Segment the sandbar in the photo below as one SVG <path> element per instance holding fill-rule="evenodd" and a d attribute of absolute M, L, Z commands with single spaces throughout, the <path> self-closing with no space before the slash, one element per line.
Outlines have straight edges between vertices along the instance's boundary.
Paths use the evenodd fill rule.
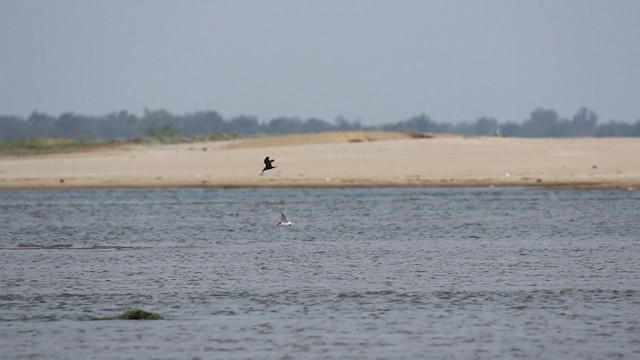
<path fill-rule="evenodd" d="M 339 132 L 278 136 L 267 136 L 236 140 L 165 145 L 126 145 L 85 152 L 28 156 L 0 156 L 0 189 L 155 187 L 428 187 L 467 186 L 537 186 L 579 188 L 618 188 L 630 190 L 640 188 L 640 138 L 554 138 L 534 139 L 444 135 L 370 131 L 366 132 Z M 275 159 L 276 168 L 261 174 L 265 156 Z"/>

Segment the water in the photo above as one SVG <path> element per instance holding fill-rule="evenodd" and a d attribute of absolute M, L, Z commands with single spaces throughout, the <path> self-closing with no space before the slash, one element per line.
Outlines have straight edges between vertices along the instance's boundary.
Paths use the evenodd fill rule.
<path fill-rule="evenodd" d="M 448 189 L 172 189 L 0 191 L 0 357 L 4 359 L 41 358 L 107 359 L 272 358 L 494 358 L 640 358 L 640 192 L 484 188 L 480 189 L 452 188 Z M 134 307 L 162 314 L 164 321 L 94 321 L 94 317 L 115 316 Z M 295 223 L 291 228 L 276 227 L 281 210 Z"/>

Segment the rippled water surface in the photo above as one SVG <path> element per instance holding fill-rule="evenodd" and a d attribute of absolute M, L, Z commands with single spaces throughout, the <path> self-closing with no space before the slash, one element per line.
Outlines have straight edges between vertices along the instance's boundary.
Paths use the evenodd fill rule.
<path fill-rule="evenodd" d="M 0 347 L 3 358 L 81 359 L 98 358 L 344 358 L 640 358 L 640 192 L 521 189 L 517 188 L 457 189 L 172 189 L 0 191 Z M 95 317 L 115 316 L 134 307 L 162 314 L 164 321 L 92 321 Z M 276 227 L 281 210 L 295 223 L 291 228 Z"/>

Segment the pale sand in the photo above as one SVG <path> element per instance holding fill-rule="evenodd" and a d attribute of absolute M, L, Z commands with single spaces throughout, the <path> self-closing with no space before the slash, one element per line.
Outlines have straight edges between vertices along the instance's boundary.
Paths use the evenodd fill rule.
<path fill-rule="evenodd" d="M 223 187 L 272 187 L 411 186 L 530 186 L 605 187 L 632 189 L 640 187 L 640 138 L 517 139 L 513 138 L 441 136 L 418 138 L 402 133 L 354 132 L 285 136 L 191 144 L 147 146 L 143 145 L 80 153 L 22 157 L 0 157 L 0 188 L 142 187 L 218 186 Z M 276 168 L 260 175 L 265 155 L 275 159 Z"/>

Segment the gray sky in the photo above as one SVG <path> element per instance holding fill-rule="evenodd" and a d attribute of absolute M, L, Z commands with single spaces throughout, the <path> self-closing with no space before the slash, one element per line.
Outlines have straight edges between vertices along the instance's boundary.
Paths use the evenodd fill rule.
<path fill-rule="evenodd" d="M 28 116 L 34 109 L 54 115 L 69 111 L 93 116 L 123 110 L 141 114 L 144 109 L 165 109 L 177 114 L 212 109 L 227 117 L 246 114 L 265 120 L 278 116 L 318 117 L 330 121 L 339 115 L 371 125 L 393 122 L 424 113 L 439 121 L 454 122 L 486 115 L 505 120 L 523 121 L 537 107 L 550 108 L 569 118 L 583 105 L 595 110 L 605 122 L 610 120 L 635 121 L 640 119 L 640 0 L 465 1 L 369 0 L 268 1 L 118 0 L 0 0 L 0 114 Z"/>

